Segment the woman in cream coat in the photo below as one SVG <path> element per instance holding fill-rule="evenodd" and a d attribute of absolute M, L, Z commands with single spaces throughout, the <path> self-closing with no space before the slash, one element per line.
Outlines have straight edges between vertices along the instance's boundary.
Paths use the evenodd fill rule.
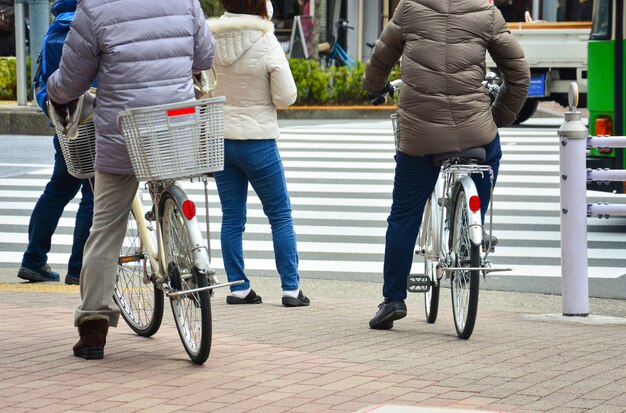
<path fill-rule="evenodd" d="M 262 202 L 264 212 L 271 224 L 276 266 L 281 279 L 283 293 L 282 304 L 287 307 L 308 306 L 310 301 L 299 288 L 298 258 L 290 204 L 282 163 L 276 143 L 279 133 L 276 108 L 289 106 L 295 102 L 297 95 L 296 86 L 284 53 L 273 32 L 274 27 L 271 21 L 271 3 L 264 0 L 221 0 L 226 12 L 221 18 L 207 20 L 216 41 L 214 68 L 217 74 L 216 96 L 225 96 L 225 170 L 214 173 L 222 206 L 221 248 L 225 268 L 229 282 L 243 280 L 243 284 L 231 287 L 231 292 L 226 301 L 230 304 L 257 304 L 263 302 L 250 286 L 250 282 L 245 273 L 242 241 L 245 228 L 248 183 L 250 183 Z"/>

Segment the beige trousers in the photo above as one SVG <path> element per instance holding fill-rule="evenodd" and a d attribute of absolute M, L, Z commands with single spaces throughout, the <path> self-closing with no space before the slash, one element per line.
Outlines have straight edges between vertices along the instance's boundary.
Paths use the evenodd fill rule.
<path fill-rule="evenodd" d="M 119 253 L 125 236 L 129 214 L 132 206 L 132 202 L 138 188 L 138 182 L 134 175 L 115 175 L 96 171 L 94 194 L 94 209 L 93 222 L 89 237 L 85 245 L 83 257 L 83 265 L 80 277 L 81 302 L 75 312 L 74 324 L 78 327 L 82 320 L 99 319 L 108 319 L 109 326 L 116 327 L 118 323 L 120 312 L 113 299 Z"/>

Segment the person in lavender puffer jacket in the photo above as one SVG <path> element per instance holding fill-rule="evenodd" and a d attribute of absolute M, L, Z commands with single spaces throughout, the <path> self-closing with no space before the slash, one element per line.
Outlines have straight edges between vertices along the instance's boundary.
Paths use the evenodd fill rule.
<path fill-rule="evenodd" d="M 96 179 L 93 225 L 85 247 L 81 277 L 81 302 L 75 313 L 75 324 L 78 328 L 80 339 L 73 349 L 75 357 L 102 359 L 109 326 L 118 326 L 119 310 L 112 299 L 115 283 L 118 256 L 125 234 L 130 207 L 138 186 L 123 138 L 117 126 L 117 113 L 123 110 L 140 107 L 189 101 L 195 99 L 191 74 L 212 68 L 214 41 L 206 22 L 198 0 L 122 0 L 113 2 L 105 0 L 80 0 L 63 51 L 59 69 L 49 77 L 47 87 L 50 101 L 61 114 L 65 109 L 65 104 L 75 100 L 89 89 L 94 78 L 98 78 L 98 88 L 94 113 L 96 132 Z"/>

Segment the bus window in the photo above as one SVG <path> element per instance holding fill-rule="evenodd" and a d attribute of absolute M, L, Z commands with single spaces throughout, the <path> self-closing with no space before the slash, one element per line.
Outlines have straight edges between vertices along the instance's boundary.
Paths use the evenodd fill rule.
<path fill-rule="evenodd" d="M 590 37 L 591 40 L 611 40 L 611 0 L 595 0 L 594 4 L 593 17 L 592 29 Z"/>

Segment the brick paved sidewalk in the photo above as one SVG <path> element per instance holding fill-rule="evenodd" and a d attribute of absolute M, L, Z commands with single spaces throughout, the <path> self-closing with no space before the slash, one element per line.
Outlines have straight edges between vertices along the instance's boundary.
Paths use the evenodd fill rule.
<path fill-rule="evenodd" d="M 380 293 L 378 284 L 314 280 L 305 280 L 303 289 L 313 302 L 310 308 L 285 308 L 280 305 L 280 292 L 277 278 L 255 277 L 252 286 L 265 300 L 261 306 L 227 306 L 224 301 L 225 291 L 219 291 L 212 303 L 214 332 L 211 356 L 203 367 L 190 363 L 179 340 L 168 306 L 162 328 L 149 340 L 135 335 L 122 323 L 110 332 L 103 361 L 87 361 L 71 356 L 71 348 L 78 336 L 72 325 L 73 307 L 79 302 L 77 286 L 0 284 L 0 310 L 3 315 L 0 343 L 0 412 L 85 412 L 89 411 L 220 412 L 422 412 L 440 408 L 467 410 L 524 412 L 626 412 L 626 327 L 623 320 L 593 317 L 584 324 L 558 321 L 562 318 L 543 315 L 560 312 L 560 297 L 482 291 L 476 331 L 469 341 L 456 339 L 447 291 L 443 291 L 439 320 L 431 326 L 424 321 L 422 297 L 409 296 L 409 315 L 390 331 L 371 331 L 366 323 L 376 310 Z M 626 305 L 623 301 L 591 300 L 591 314 L 623 315 Z"/>

